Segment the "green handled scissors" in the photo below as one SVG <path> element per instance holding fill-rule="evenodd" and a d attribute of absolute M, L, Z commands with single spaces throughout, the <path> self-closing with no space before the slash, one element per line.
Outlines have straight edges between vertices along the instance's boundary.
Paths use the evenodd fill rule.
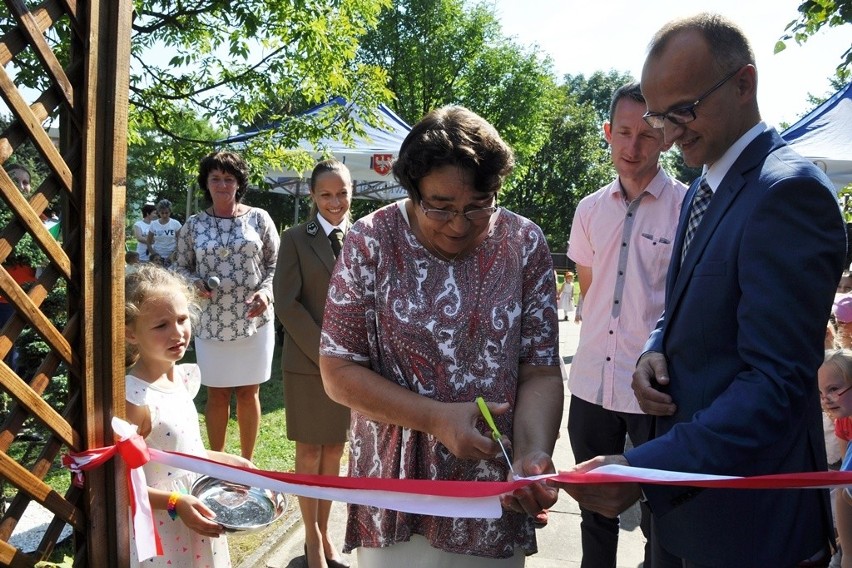
<path fill-rule="evenodd" d="M 475 399 L 480 411 L 491 430 L 493 439 L 498 443 L 501 450 L 510 470 L 513 479 L 517 479 L 518 477 L 515 472 L 509 455 L 502 441 L 502 436 L 497 428 L 492 416 L 483 398 L 480 396 Z"/>

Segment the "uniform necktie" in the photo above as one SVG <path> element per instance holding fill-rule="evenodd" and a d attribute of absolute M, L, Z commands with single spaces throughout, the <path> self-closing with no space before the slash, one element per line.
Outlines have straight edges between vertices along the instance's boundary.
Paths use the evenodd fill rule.
<path fill-rule="evenodd" d="M 344 235 L 341 229 L 335 228 L 329 233 L 328 237 L 333 251 L 336 259 L 338 257 L 342 248 L 343 241 Z"/>
<path fill-rule="evenodd" d="M 702 177 L 699 184 L 699 188 L 693 199 L 687 225 L 682 248 L 681 261 L 682 263 L 691 241 L 708 207 L 713 196 L 712 190 L 704 177 Z"/>

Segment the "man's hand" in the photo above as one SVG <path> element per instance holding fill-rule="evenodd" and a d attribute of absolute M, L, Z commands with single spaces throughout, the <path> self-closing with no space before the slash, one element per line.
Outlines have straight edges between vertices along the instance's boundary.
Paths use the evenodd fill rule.
<path fill-rule="evenodd" d="M 640 485 L 633 483 L 583 484 L 561 483 L 549 480 L 548 483 L 564 490 L 584 508 L 600 514 L 609 518 L 615 518 L 634 503 L 641 497 Z M 574 473 L 585 473 L 602 466 L 611 464 L 630 465 L 623 456 L 617 455 L 615 456 L 599 456 L 583 463 L 577 465 L 570 471 Z"/>
<path fill-rule="evenodd" d="M 656 386 L 664 386 L 670 384 L 665 356 L 661 353 L 649 351 L 641 356 L 633 373 L 632 388 L 639 405 L 643 412 L 650 415 L 663 416 L 673 415 L 676 410 L 676 406 L 673 402 L 671 396 L 657 389 Z"/>

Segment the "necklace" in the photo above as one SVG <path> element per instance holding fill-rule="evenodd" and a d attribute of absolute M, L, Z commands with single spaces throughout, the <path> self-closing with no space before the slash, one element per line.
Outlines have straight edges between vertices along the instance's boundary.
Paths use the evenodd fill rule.
<path fill-rule="evenodd" d="M 433 252 L 439 257 L 443 260 L 448 263 L 453 263 L 460 253 L 457 254 L 450 257 L 445 256 L 434 244 L 430 238 L 426 237 L 428 241 Z"/>
<path fill-rule="evenodd" d="M 228 247 L 231 241 L 231 236 L 237 217 L 233 216 L 227 218 L 231 220 L 231 223 L 226 234 L 226 239 L 222 239 L 222 230 L 220 226 L 220 217 L 215 215 L 215 209 L 212 209 L 217 231 L 217 240 L 222 244 L 217 247 L 215 253 L 217 257 L 223 260 L 227 259 L 231 255 L 231 251 Z M 232 215 L 236 214 L 239 210 L 235 210 Z"/>

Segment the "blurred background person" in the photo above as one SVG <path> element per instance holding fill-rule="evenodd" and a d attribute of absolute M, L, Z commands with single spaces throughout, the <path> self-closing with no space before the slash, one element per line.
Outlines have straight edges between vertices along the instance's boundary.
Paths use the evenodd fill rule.
<path fill-rule="evenodd" d="M 488 122 L 463 107 L 445 107 L 428 113 L 407 135 L 392 171 L 410 197 L 385 207 L 353 224 L 331 278 L 323 324 L 320 354 L 321 376 L 330 398 L 352 409 L 349 476 L 447 480 L 504 480 L 510 477 L 509 467 L 483 421 L 475 399 L 482 395 L 506 441 L 511 440 L 514 473 L 532 475 L 553 471 L 552 454 L 562 414 L 563 391 L 558 350 L 558 321 L 553 263 L 542 230 L 532 222 L 497 206 L 497 195 L 514 162 L 512 151 Z M 525 556 L 537 552 L 533 519 L 544 520 L 557 495 L 543 483 L 536 483 L 503 498 L 504 514 L 498 519 L 444 518 L 350 505 L 344 552 L 357 549 L 358 567 L 427 566 L 503 567 L 524 565 Z"/>
<path fill-rule="evenodd" d="M 572 318 L 575 310 L 574 303 L 574 274 L 569 271 L 564 274 L 564 279 L 558 290 L 559 305 L 559 309 L 562 310 L 563 319 L 567 321 Z"/>
<path fill-rule="evenodd" d="M 842 274 L 839 282 L 837 288 L 837 294 L 844 294 L 852 292 L 852 273 L 848 270 L 844 270 Z"/>
<path fill-rule="evenodd" d="M 25 290 L 37 279 L 36 269 L 25 255 L 17 254 L 21 249 L 13 250 L 6 260 L 3 266 L 15 282 Z M 6 172 L 24 197 L 29 197 L 32 190 L 31 174 L 27 168 L 20 164 L 15 163 L 6 166 Z M 9 303 L 5 297 L 0 294 L 0 329 L 4 326 L 16 311 L 13 305 Z M 6 357 L 6 363 L 18 373 L 19 353 L 17 346 L 13 345 Z"/>
<path fill-rule="evenodd" d="M 150 222 L 146 242 L 148 250 L 149 260 L 163 266 L 170 267 L 174 261 L 177 243 L 177 234 L 181 227 L 181 223 L 175 219 L 171 218 L 171 202 L 167 199 L 163 199 L 156 204 L 156 212 L 157 218 Z"/>
<path fill-rule="evenodd" d="M 296 453 L 295 472 L 301 474 L 338 476 L 350 420 L 350 409 L 332 401 L 324 391 L 318 364 L 320 337 L 329 281 L 346 232 L 350 229 L 349 212 L 353 189 L 351 176 L 346 166 L 337 160 L 327 160 L 317 164 L 310 177 L 311 213 L 307 222 L 288 229 L 282 235 L 273 285 L 276 314 L 285 331 L 282 355 L 282 366 L 286 409 L 287 437 L 295 443 Z M 328 524 L 331 502 L 300 496 L 299 503 L 306 531 L 305 545 L 306 561 L 310 568 L 326 566 L 333 568 L 348 566 L 328 537 Z"/>
<path fill-rule="evenodd" d="M 133 230 L 133 235 L 137 242 L 136 251 L 138 253 L 140 262 L 147 262 L 149 258 L 147 238 L 151 223 L 154 219 L 156 214 L 156 206 L 152 204 L 144 204 L 141 211 L 142 218 L 134 223 Z"/>
<path fill-rule="evenodd" d="M 852 350 L 846 349 L 826 350 L 825 360 L 818 372 L 818 380 L 821 405 L 824 412 L 829 418 L 847 424 L 852 416 L 852 381 Z M 841 556 L 840 562 L 843 568 L 852 568 L 852 513 L 852 497 L 850 497 L 849 488 L 837 487 L 832 490 L 834 520 L 841 551 L 845 549 L 848 553 Z M 827 451 L 840 453 L 842 460 L 838 469 L 844 471 L 852 471 L 852 449 L 848 444 L 849 437 L 838 438 L 842 434 L 839 431 L 830 448 L 827 439 Z M 800 563 L 799 566 L 823 566 L 827 564 L 809 563 Z"/>
<path fill-rule="evenodd" d="M 259 385 L 270 378 L 275 336 L 272 307 L 272 284 L 279 244 L 278 232 L 269 214 L 265 210 L 240 203 L 248 187 L 249 165 L 238 154 L 223 151 L 210 154 L 200 161 L 198 182 L 210 206 L 190 217 L 178 236 L 175 268 L 193 281 L 204 301 L 195 337 L 196 356 L 202 375 L 202 384 L 208 387 L 206 424 L 211 450 L 223 452 L 232 398 L 235 393 L 241 452 L 243 458 L 252 459 L 260 422 Z"/>
<path fill-rule="evenodd" d="M 7 173 L 25 197 L 29 197 L 32 190 L 31 173 L 27 168 L 20 164 L 15 163 L 8 166 L 6 168 Z"/>
<path fill-rule="evenodd" d="M 852 294 L 836 295 L 829 321 L 829 325 L 832 332 L 832 345 L 827 345 L 826 348 L 841 348 L 852 349 Z"/>

